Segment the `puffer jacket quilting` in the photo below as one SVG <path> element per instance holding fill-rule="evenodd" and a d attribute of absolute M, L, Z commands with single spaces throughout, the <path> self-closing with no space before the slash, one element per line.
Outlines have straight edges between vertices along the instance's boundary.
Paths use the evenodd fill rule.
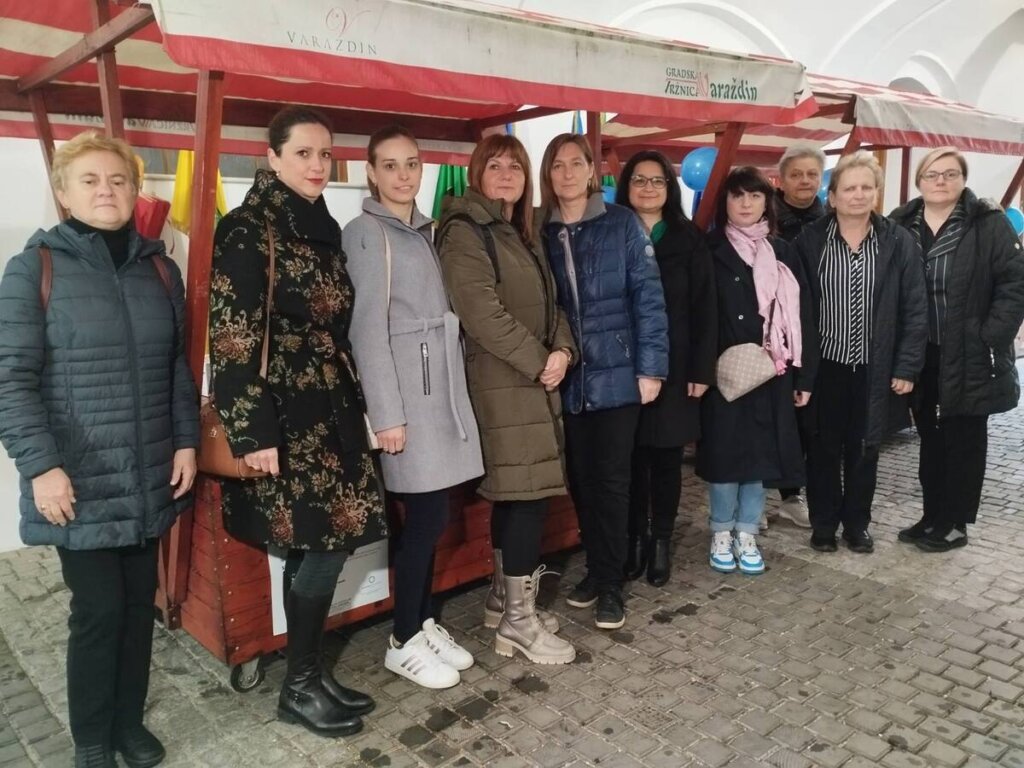
<path fill-rule="evenodd" d="M 94 549 L 137 544 L 166 532 L 188 500 L 174 501 L 170 483 L 174 450 L 198 446 L 198 405 L 195 387 L 184 354 L 184 288 L 179 270 L 163 253 L 163 244 L 131 233 L 128 261 L 116 272 L 100 236 L 79 234 L 65 223 L 32 236 L 23 253 L 10 259 L 0 286 L 0 436 L 20 474 L 21 537 L 26 544 L 52 544 L 72 549 Z M 34 507 L 31 479 L 59 465 L 68 473 L 76 496 L 75 520 L 63 528 L 50 524 Z M 53 278 L 48 307 L 44 314 L 40 296 L 40 244 L 52 249 Z M 172 278 L 171 297 L 150 260 L 163 257 Z"/>
<path fill-rule="evenodd" d="M 668 376 L 668 323 L 659 271 L 652 246 L 635 214 L 625 207 L 603 203 L 599 194 L 592 195 L 582 221 L 566 226 L 554 216 L 544 224 L 544 239 L 548 257 L 558 288 L 559 302 L 564 309 L 581 352 L 580 362 L 567 375 L 562 387 L 564 407 L 571 413 L 607 409 L 641 402 L 637 376 L 664 379 Z M 573 298 L 573 290 L 566 267 L 564 237 L 568 237 L 576 274 L 579 308 Z"/>

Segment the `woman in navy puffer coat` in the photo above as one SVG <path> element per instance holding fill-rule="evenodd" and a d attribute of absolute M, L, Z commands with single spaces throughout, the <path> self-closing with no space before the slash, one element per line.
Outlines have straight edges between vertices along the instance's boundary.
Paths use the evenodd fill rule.
<path fill-rule="evenodd" d="M 581 355 L 580 364 L 573 366 L 562 385 L 569 480 L 587 559 L 588 574 L 566 600 L 575 608 L 596 604 L 595 623 L 598 628 L 615 629 L 624 624 L 624 608 L 621 590 L 626 556 L 631 456 L 641 406 L 655 399 L 668 372 L 668 333 L 664 296 L 653 248 L 634 212 L 623 207 L 605 204 L 596 183 L 592 154 L 583 136 L 563 133 L 549 144 L 542 163 L 541 176 L 545 246 L 558 287 L 559 301 L 567 315 Z"/>

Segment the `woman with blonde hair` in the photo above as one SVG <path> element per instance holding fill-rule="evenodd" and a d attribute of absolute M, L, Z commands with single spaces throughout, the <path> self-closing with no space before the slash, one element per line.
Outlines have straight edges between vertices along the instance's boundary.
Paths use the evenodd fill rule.
<path fill-rule="evenodd" d="M 155 766 L 164 759 L 164 746 L 143 724 L 151 661 L 159 539 L 186 506 L 196 470 L 195 449 L 199 440 L 197 395 L 184 352 L 184 288 L 178 268 L 165 254 L 162 242 L 141 237 L 132 223 L 140 179 L 132 150 L 124 141 L 86 132 L 61 145 L 54 155 L 51 182 L 69 219 L 30 238 L 25 251 L 8 262 L 0 288 L 0 435 L 21 476 L 21 537 L 27 545 L 55 545 L 71 597 L 67 659 L 68 710 L 77 768 L 114 768 L 116 750 L 129 766 Z"/>
<path fill-rule="evenodd" d="M 551 497 L 565 494 L 562 423 L 557 388 L 578 354 L 565 318 L 557 306 L 555 284 L 534 233 L 530 163 L 524 147 L 514 136 L 491 135 L 478 144 L 469 162 L 469 187 L 464 197 L 446 199 L 437 240 L 451 302 L 465 329 L 469 388 L 481 434 L 485 474 L 477 492 L 493 502 L 491 529 L 496 574 L 485 604 L 485 624 L 496 627 L 495 652 L 509 657 L 518 651 L 535 664 L 565 664 L 576 658 L 573 645 L 555 635 L 558 621 L 535 610 L 538 586 L 544 567 L 538 567 L 544 522 Z"/>
<path fill-rule="evenodd" d="M 378 130 L 369 140 L 367 170 L 372 196 L 363 201 L 363 213 L 344 226 L 343 243 L 356 296 L 351 329 L 353 352 L 364 386 L 368 417 L 382 450 L 382 467 L 386 489 L 401 496 L 405 514 L 394 557 L 394 626 L 385 656 L 385 668 L 427 688 L 448 688 L 460 682 L 460 673 L 473 665 L 473 657 L 435 621 L 431 604 L 435 546 L 448 523 L 450 489 L 483 473 L 478 431 L 467 389 L 458 317 L 451 310 L 431 236 L 432 221 L 418 210 L 415 199 L 423 173 L 418 144 L 409 130 L 397 125 Z"/>
<path fill-rule="evenodd" d="M 923 494 L 922 519 L 899 532 L 899 539 L 928 552 L 944 552 L 967 544 L 966 526 L 976 522 L 986 467 L 988 415 L 1010 410 L 1017 405 L 1020 389 L 1015 363 L 1014 338 L 1024 318 L 1024 257 L 1019 240 L 997 203 L 977 197 L 967 185 L 967 162 L 958 149 L 943 146 L 926 154 L 917 166 L 915 182 L 922 195 L 894 211 L 890 218 L 908 229 L 922 249 L 928 301 L 928 341 L 921 380 L 914 406 L 915 421 L 920 437 L 919 477 Z"/>
<path fill-rule="evenodd" d="M 831 213 L 804 228 L 793 244 L 800 255 L 810 285 L 821 360 L 806 413 L 807 492 L 812 530 L 811 547 L 824 553 L 837 551 L 836 532 L 842 524 L 844 540 L 853 552 L 872 553 L 875 544 L 868 530 L 877 473 L 878 451 L 892 409 L 903 408 L 923 365 L 927 328 L 924 276 L 917 250 L 910 233 L 873 211 L 885 178 L 872 153 L 859 151 L 841 159 L 832 172 L 828 194 Z"/>

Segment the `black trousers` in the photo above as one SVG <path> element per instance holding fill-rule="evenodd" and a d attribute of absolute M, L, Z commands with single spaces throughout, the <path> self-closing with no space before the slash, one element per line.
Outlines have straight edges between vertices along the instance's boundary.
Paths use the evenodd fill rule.
<path fill-rule="evenodd" d="M 67 661 L 67 683 L 70 727 L 76 745 L 110 744 L 114 732 L 141 725 L 148 688 L 155 616 L 154 602 L 157 585 L 158 540 L 153 539 L 140 546 L 87 550 L 71 550 L 58 547 L 64 581 L 71 593 Z"/>
<path fill-rule="evenodd" d="M 570 489 L 578 519 L 589 573 L 595 581 L 599 591 L 621 591 L 627 548 L 630 485 L 632 470 L 632 455 L 636 429 L 640 413 L 640 405 L 630 405 L 617 408 L 564 415 Z"/>
<path fill-rule="evenodd" d="M 818 536 L 834 536 L 841 523 L 846 534 L 866 531 L 871 520 L 871 507 L 877 479 L 878 447 L 865 445 L 867 418 L 869 369 L 867 365 L 849 366 L 822 359 L 820 364 L 812 397 L 817 400 L 816 411 L 818 422 L 817 434 L 807 436 L 807 497 L 811 525 Z"/>
<path fill-rule="evenodd" d="M 449 521 L 449 488 L 422 493 L 407 493 L 402 495 L 405 511 L 404 525 L 396 547 L 394 567 L 394 638 L 400 643 L 405 643 L 419 632 L 424 621 L 433 615 L 431 599 L 435 548 Z"/>
<path fill-rule="evenodd" d="M 672 535 L 681 497 L 682 485 L 681 472 L 683 452 L 683 447 L 664 448 L 645 446 L 636 446 L 633 451 L 630 496 L 629 538 L 642 538 L 649 530 L 653 538 L 669 539 Z"/>
<path fill-rule="evenodd" d="M 550 501 L 545 498 L 537 500 L 514 500 L 498 501 L 493 504 L 491 522 L 492 547 L 502 550 L 503 571 L 505 575 L 517 577 L 530 575 L 537 569 L 539 562 L 543 529 Z"/>
<path fill-rule="evenodd" d="M 987 448 L 987 416 L 938 416 L 940 346 L 928 344 L 925 364 L 920 383 L 920 397 L 914 413 L 920 441 L 919 477 L 923 494 L 924 520 L 947 532 L 954 527 L 976 522 L 986 468 Z"/>

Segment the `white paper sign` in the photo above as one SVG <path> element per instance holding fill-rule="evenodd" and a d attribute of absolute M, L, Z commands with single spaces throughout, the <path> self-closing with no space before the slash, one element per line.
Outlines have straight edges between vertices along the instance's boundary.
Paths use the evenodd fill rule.
<path fill-rule="evenodd" d="M 347 560 L 336 587 L 329 614 L 335 616 L 348 610 L 385 599 L 389 596 L 388 561 L 388 543 L 386 539 L 359 548 Z M 274 636 L 287 632 L 287 623 L 284 606 L 284 584 L 285 552 L 268 548 L 268 563 L 271 586 L 272 622 Z"/>

